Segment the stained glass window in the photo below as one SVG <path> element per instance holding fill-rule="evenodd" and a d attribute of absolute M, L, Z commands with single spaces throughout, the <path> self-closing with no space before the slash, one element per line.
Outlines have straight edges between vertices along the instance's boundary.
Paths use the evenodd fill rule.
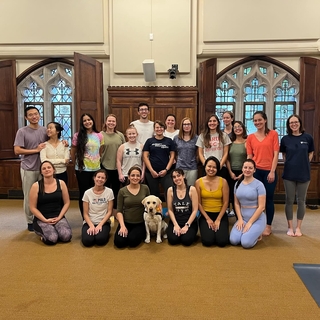
<path fill-rule="evenodd" d="M 44 126 L 51 121 L 55 121 L 61 124 L 64 129 L 62 132 L 62 139 L 67 140 L 71 146 L 71 138 L 73 133 L 72 120 L 73 109 L 74 107 L 73 101 L 74 89 L 73 68 L 69 65 L 62 63 L 54 63 L 38 69 L 24 79 L 18 86 L 18 92 L 20 92 L 20 97 L 18 94 L 18 102 L 22 107 L 20 113 L 20 119 L 24 119 L 24 108 L 31 105 L 36 107 L 40 110 L 41 119 L 39 123 Z"/>
<path fill-rule="evenodd" d="M 224 127 L 224 124 L 222 120 L 223 114 L 225 111 L 229 111 L 234 112 L 235 100 L 235 88 L 231 87 L 228 81 L 223 81 L 219 87 L 217 87 L 216 92 L 216 114 L 220 120 L 220 127 L 223 131 Z"/>

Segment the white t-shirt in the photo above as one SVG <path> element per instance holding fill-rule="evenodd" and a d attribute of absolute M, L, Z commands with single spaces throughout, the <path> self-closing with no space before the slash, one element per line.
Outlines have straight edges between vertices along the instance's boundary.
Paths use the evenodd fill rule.
<path fill-rule="evenodd" d="M 219 135 L 220 134 L 216 133 L 210 135 L 210 148 L 206 148 L 204 145 L 203 134 L 200 134 L 196 143 L 196 146 L 200 147 L 204 149 L 204 158 L 206 159 L 211 156 L 212 156 L 216 157 L 220 162 L 223 156 L 223 152 L 224 146 L 228 145 L 232 143 L 229 137 L 226 133 L 223 132 L 223 137 L 222 141 L 219 141 Z"/>
<path fill-rule="evenodd" d="M 103 193 L 99 194 L 95 194 L 93 190 L 93 188 L 86 190 L 82 199 L 84 202 L 88 202 L 89 206 L 89 217 L 91 221 L 94 225 L 98 225 L 103 219 L 106 215 L 107 214 L 108 206 L 109 201 L 110 201 L 114 199 L 114 195 L 112 189 L 105 187 L 105 189 Z M 84 223 L 86 223 L 85 220 Z"/>
<path fill-rule="evenodd" d="M 165 129 L 164 136 L 165 136 L 172 139 L 177 135 L 179 134 L 179 130 L 178 129 L 173 132 L 169 132 L 166 130 Z"/>
<path fill-rule="evenodd" d="M 134 125 L 138 132 L 137 141 L 144 145 L 146 140 L 154 136 L 154 122 L 149 120 L 149 121 L 145 123 L 140 121 L 141 120 L 136 120 L 132 122 L 131 121 L 130 125 Z"/>

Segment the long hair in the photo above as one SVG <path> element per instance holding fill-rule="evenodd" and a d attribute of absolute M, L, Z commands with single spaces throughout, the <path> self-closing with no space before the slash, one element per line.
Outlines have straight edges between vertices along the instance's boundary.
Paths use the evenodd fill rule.
<path fill-rule="evenodd" d="M 288 135 L 292 135 L 292 129 L 290 127 L 290 121 L 292 117 L 296 117 L 298 120 L 300 124 L 299 132 L 302 133 L 306 132 L 305 131 L 304 126 L 303 128 L 302 120 L 300 116 L 296 114 L 291 115 L 287 120 L 286 123 L 286 130 L 288 134 Z"/>
<path fill-rule="evenodd" d="M 54 171 L 54 178 L 55 176 L 55 168 L 53 164 L 48 160 L 46 160 L 42 162 L 40 166 L 40 174 L 42 178 L 38 181 L 39 185 L 39 193 L 45 194 L 43 193 L 45 193 L 44 188 L 44 182 L 43 175 L 41 171 L 42 171 L 42 167 L 45 163 L 49 163 L 52 167 Z"/>
<path fill-rule="evenodd" d="M 253 115 L 253 119 L 255 115 L 261 115 L 264 120 L 266 120 L 265 125 L 265 132 L 264 132 L 266 136 L 270 131 L 270 129 L 268 127 L 268 121 L 266 113 L 262 111 L 256 111 Z"/>
<path fill-rule="evenodd" d="M 240 121 L 236 120 L 235 122 L 234 120 L 234 125 L 236 124 L 238 124 L 242 127 L 243 131 L 242 136 L 243 139 L 247 139 L 247 131 L 245 125 Z M 236 140 L 236 135 L 234 131 L 234 127 L 233 125 L 231 135 L 230 134 L 230 139 L 232 142 Z"/>
<path fill-rule="evenodd" d="M 184 133 L 183 124 L 185 121 L 189 121 L 191 123 L 190 140 L 192 140 L 195 135 L 195 130 L 192 120 L 188 117 L 186 117 L 182 119 L 180 123 L 179 130 L 178 138 L 182 140 L 183 140 Z"/>
<path fill-rule="evenodd" d="M 219 136 L 219 141 L 223 143 L 223 133 L 220 128 L 220 121 L 217 115 L 213 114 L 208 117 L 206 122 L 205 127 L 202 133 L 203 137 L 204 145 L 206 148 L 210 148 L 210 139 L 211 141 L 210 133 L 210 129 L 208 125 L 210 118 L 214 117 L 217 121 L 218 122 L 216 130 Z"/>
<path fill-rule="evenodd" d="M 171 173 L 171 177 L 173 181 L 173 173 L 175 172 L 183 176 L 184 176 L 184 182 L 186 186 L 187 187 L 188 187 L 187 180 L 185 176 L 185 174 L 183 170 L 184 169 L 179 168 L 175 168 Z M 175 183 L 174 185 L 176 186 Z"/>
<path fill-rule="evenodd" d="M 244 163 L 248 162 L 252 164 L 253 164 L 255 170 L 256 168 L 256 164 L 254 160 L 250 159 L 247 159 L 243 161 L 242 168 L 244 164 Z M 242 174 L 238 181 L 236 183 L 235 188 L 237 189 L 241 183 L 244 179 L 244 175 Z"/>
<path fill-rule="evenodd" d="M 78 133 L 76 149 L 76 157 L 79 169 L 81 172 L 84 168 L 84 156 L 86 149 L 86 145 L 88 141 L 88 138 L 87 131 L 83 124 L 83 120 L 84 116 L 88 116 L 93 122 L 92 131 L 98 133 L 95 123 L 94 119 L 91 114 L 85 113 L 81 115 L 80 120 L 80 127 Z"/>

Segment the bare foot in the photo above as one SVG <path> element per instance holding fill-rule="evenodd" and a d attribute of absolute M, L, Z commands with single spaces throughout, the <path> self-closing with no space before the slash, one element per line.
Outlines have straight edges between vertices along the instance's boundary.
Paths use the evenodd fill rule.
<path fill-rule="evenodd" d="M 272 233 L 271 226 L 269 225 L 268 224 L 262 234 L 264 236 L 268 236 Z"/>
<path fill-rule="evenodd" d="M 289 228 L 287 232 L 287 235 L 292 237 L 296 236 L 295 235 L 292 228 Z"/>
<path fill-rule="evenodd" d="M 298 228 L 296 228 L 295 235 L 295 236 L 300 237 L 302 236 L 301 230 Z"/>

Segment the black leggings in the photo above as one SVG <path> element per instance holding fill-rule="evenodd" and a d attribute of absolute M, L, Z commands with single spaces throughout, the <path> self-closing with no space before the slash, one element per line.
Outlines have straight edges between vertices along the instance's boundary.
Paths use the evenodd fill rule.
<path fill-rule="evenodd" d="M 119 248 L 130 247 L 136 247 L 146 238 L 146 234 L 145 223 L 143 222 L 141 223 L 134 224 L 130 223 L 125 223 L 125 225 L 128 231 L 128 233 L 127 237 L 120 236 L 118 233 L 120 229 L 120 223 L 118 226 L 114 236 L 114 245 Z"/>
<path fill-rule="evenodd" d="M 192 223 L 188 230 L 186 234 L 182 234 L 178 237 L 174 232 L 173 234 L 174 226 L 171 220 L 170 219 L 167 231 L 167 235 L 169 244 L 174 245 L 180 244 L 180 243 L 185 246 L 189 246 L 194 243 L 196 239 L 196 235 L 198 231 L 198 226 L 197 217 Z M 183 223 L 178 223 L 181 228 L 185 226 L 185 224 Z"/>
<path fill-rule="evenodd" d="M 93 176 L 95 172 L 93 171 L 80 171 L 76 170 L 76 176 L 78 184 L 79 194 L 79 200 L 78 198 L 79 204 L 79 208 L 83 219 L 83 203 L 82 199 L 85 192 L 87 190 L 93 187 L 94 185 Z"/>
<path fill-rule="evenodd" d="M 211 229 L 209 229 L 209 227 L 205 218 L 201 215 L 199 219 L 199 226 L 201 237 L 202 244 L 205 246 L 211 246 L 215 244 L 219 246 L 219 247 L 223 247 L 227 245 L 229 242 L 229 225 L 228 218 L 226 214 L 224 214 L 220 222 L 220 226 L 218 230 L 216 232 Z M 210 218 L 214 221 L 215 221 L 219 214 L 219 213 L 206 212 Z"/>
<path fill-rule="evenodd" d="M 117 199 L 118 193 L 120 189 L 120 184 L 118 172 L 117 170 L 111 170 L 104 168 L 101 164 L 101 168 L 106 170 L 107 172 L 108 177 L 106 182 L 105 185 L 107 187 L 112 189 L 113 191 L 114 197 L 113 204 L 113 208 L 116 209 L 117 207 Z"/>
<path fill-rule="evenodd" d="M 81 237 L 82 242 L 85 247 L 90 247 L 94 245 L 102 246 L 106 245 L 109 239 L 110 229 L 111 229 L 109 221 L 102 226 L 102 230 L 96 235 L 89 235 L 87 232 L 88 228 L 89 230 L 89 226 L 87 223 L 83 224 L 82 228 Z"/>

